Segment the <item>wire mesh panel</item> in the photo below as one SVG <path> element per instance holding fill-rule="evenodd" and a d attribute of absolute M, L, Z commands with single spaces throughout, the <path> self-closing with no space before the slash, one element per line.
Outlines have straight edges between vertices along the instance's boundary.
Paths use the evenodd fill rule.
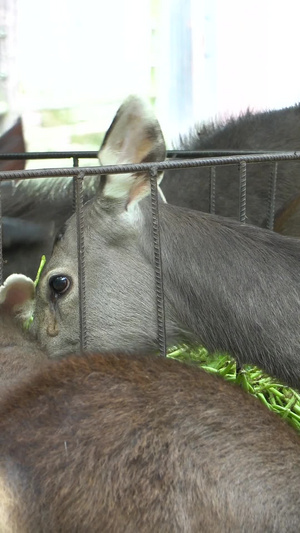
<path fill-rule="evenodd" d="M 278 163 L 282 161 L 300 161 L 300 154 L 293 152 L 270 152 L 266 153 L 258 152 L 239 153 L 235 151 L 218 152 L 214 151 L 202 152 L 168 151 L 168 159 L 162 162 L 134 164 L 87 167 L 79 166 L 83 159 L 92 159 L 97 157 L 97 152 L 71 152 L 8 154 L 0 154 L 0 160 L 35 159 L 70 159 L 74 166 L 66 168 L 52 168 L 17 171 L 0 171 L 0 182 L 5 181 L 44 178 L 73 177 L 73 204 L 77 219 L 77 238 L 79 293 L 79 326 L 81 351 L 85 351 L 88 345 L 87 338 L 86 309 L 85 280 L 84 216 L 83 210 L 84 198 L 83 192 L 84 178 L 90 176 L 144 172 L 148 174 L 151 186 L 151 196 L 152 228 L 155 268 L 155 279 L 157 314 L 157 340 L 161 356 L 166 354 L 166 336 L 162 263 L 159 218 L 159 205 L 156 180 L 157 173 L 164 170 L 209 167 L 209 211 L 214 214 L 216 209 L 218 170 L 220 166 L 236 165 L 239 175 L 239 218 L 242 223 L 247 223 L 247 204 L 246 200 L 247 182 L 247 172 L 249 165 L 267 162 L 272 163 L 272 169 L 269 180 L 268 206 L 266 227 L 270 229 L 274 228 L 275 206 L 278 167 Z M 2 219 L 1 186 L 0 188 L 0 281 L 3 282 L 2 230 Z"/>

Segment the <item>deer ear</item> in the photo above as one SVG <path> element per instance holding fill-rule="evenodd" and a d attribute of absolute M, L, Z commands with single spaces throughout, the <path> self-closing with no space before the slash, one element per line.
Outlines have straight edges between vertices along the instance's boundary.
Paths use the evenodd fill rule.
<path fill-rule="evenodd" d="M 33 305 L 35 290 L 34 282 L 30 278 L 25 276 L 22 274 L 12 274 L 7 278 L 2 286 L 0 286 L 0 309 L 11 316 L 20 315 L 24 318 L 26 318 L 30 311 Z"/>
<path fill-rule="evenodd" d="M 156 162 L 165 160 L 166 150 L 165 143 L 160 126 L 150 106 L 136 96 L 129 96 L 119 109 L 113 121 L 106 134 L 98 155 L 100 163 L 104 165 L 134 164 L 146 162 Z M 124 199 L 126 207 L 140 200 L 150 192 L 150 185 L 148 173 L 135 173 L 107 175 L 101 195 L 106 197 Z M 158 183 L 162 178 L 162 172 L 158 177 Z"/>

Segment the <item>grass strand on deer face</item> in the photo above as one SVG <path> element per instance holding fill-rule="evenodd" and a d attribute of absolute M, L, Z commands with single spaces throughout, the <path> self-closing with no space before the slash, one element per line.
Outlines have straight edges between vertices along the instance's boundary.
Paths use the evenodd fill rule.
<path fill-rule="evenodd" d="M 35 288 L 36 288 L 38 284 L 44 267 L 46 263 L 46 259 L 45 255 L 42 255 L 39 267 L 37 273 L 34 283 Z M 25 331 L 29 329 L 32 324 L 33 320 L 33 316 L 32 316 L 26 320 L 23 325 L 23 327 Z"/>

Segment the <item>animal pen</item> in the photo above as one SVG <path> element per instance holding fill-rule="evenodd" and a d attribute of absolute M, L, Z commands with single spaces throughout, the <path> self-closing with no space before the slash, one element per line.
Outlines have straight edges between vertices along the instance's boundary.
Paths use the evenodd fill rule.
<path fill-rule="evenodd" d="M 277 174 L 278 164 L 283 161 L 300 161 L 300 152 L 268 152 L 250 151 L 246 152 L 230 151 L 203 151 L 199 152 L 171 150 L 167 152 L 168 159 L 162 162 L 90 167 L 78 166 L 83 159 L 92 159 L 97 157 L 97 153 L 81 151 L 67 152 L 12 153 L 0 154 L 0 160 L 52 160 L 71 159 L 74 167 L 10 171 L 0 171 L 0 182 L 18 180 L 44 178 L 73 177 L 73 204 L 76 215 L 77 225 L 78 276 L 79 284 L 79 320 L 80 342 L 81 351 L 84 352 L 87 347 L 85 276 L 84 218 L 83 211 L 84 200 L 83 185 L 84 179 L 90 176 L 139 172 L 143 171 L 148 173 L 151 186 L 151 193 L 150 197 L 152 216 L 152 229 L 155 264 L 155 283 L 157 318 L 157 342 L 160 355 L 166 356 L 166 338 L 164 296 L 161 253 L 158 194 L 156 176 L 159 171 L 188 168 L 207 167 L 207 178 L 209 182 L 209 212 L 214 214 L 217 194 L 218 168 L 225 165 L 230 165 L 234 167 L 233 172 L 239 172 L 239 220 L 245 224 L 247 220 L 247 204 L 246 200 L 247 182 L 247 169 L 249 165 L 257 165 L 261 163 L 270 163 L 268 206 L 266 217 L 266 225 L 268 229 L 273 230 L 274 226 Z M 0 284 L 3 283 L 2 231 L 3 227 L 1 197 L 1 186 L 0 189 Z"/>

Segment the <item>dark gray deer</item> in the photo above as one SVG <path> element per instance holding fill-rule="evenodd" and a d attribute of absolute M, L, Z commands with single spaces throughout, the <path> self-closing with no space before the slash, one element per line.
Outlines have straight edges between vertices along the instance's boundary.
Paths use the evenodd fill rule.
<path fill-rule="evenodd" d="M 300 151 L 300 104 L 288 108 L 257 113 L 253 114 L 249 111 L 238 118 L 232 118 L 226 122 L 217 124 L 213 123 L 194 129 L 189 136 L 181 140 L 180 148 L 190 150 L 230 150 L 295 151 Z M 290 236 L 300 236 L 300 162 L 281 161 L 278 165 L 277 189 L 275 207 L 275 231 Z M 209 180 L 204 178 L 209 174 L 207 169 L 192 169 L 187 171 L 175 170 L 165 174 L 162 188 L 169 203 L 207 212 L 209 211 Z M 272 171 L 272 164 L 268 163 L 247 165 L 247 221 L 252 224 L 266 227 L 268 207 L 268 179 Z M 239 178 L 237 169 L 229 166 L 217 167 L 216 174 L 217 178 L 216 191 L 216 214 L 238 218 L 239 214 Z"/>
<path fill-rule="evenodd" d="M 254 363 L 294 387 L 300 387 L 300 345 L 299 328 L 300 306 L 300 241 L 282 236 L 270 231 L 236 221 L 160 203 L 160 220 L 166 313 L 167 343 L 171 345 L 181 340 L 201 343 L 210 350 L 222 350 L 230 353 L 241 363 Z M 148 174 L 134 174 L 109 175 L 102 177 L 96 196 L 84 206 L 86 266 L 87 350 L 121 350 L 128 353 L 157 350 L 157 328 L 154 283 L 154 263 L 151 219 Z M 51 259 L 45 269 L 38 287 L 33 330 L 52 358 L 79 350 L 79 328 L 76 221 L 73 215 L 59 234 Z M 159 124 L 151 112 L 139 99 L 131 97 L 120 108 L 104 140 L 100 153 L 101 163 L 156 161 L 164 158 L 165 146 Z"/>
<path fill-rule="evenodd" d="M 13 187 L 6 186 L 2 192 L 4 214 L 11 217 L 21 217 L 21 223 L 17 229 L 4 226 L 4 237 L 5 241 L 4 257 L 6 261 L 4 268 L 5 276 L 20 271 L 34 278 L 42 254 L 50 255 L 55 233 L 54 224 L 56 230 L 72 215 L 72 183 L 70 179 L 37 179 L 17 182 Z M 180 148 L 196 150 L 212 149 L 217 150 L 231 149 L 240 150 L 300 150 L 300 105 L 285 109 L 253 114 L 249 112 L 237 119 L 232 119 L 225 123 L 213 124 L 195 128 L 189 137 L 182 141 Z M 300 162 L 279 162 L 276 201 L 275 230 L 286 235 L 300 236 Z M 168 202 L 177 205 L 207 212 L 209 208 L 208 178 L 209 170 L 203 168 L 166 171 L 162 184 L 162 188 Z M 264 164 L 248 165 L 247 196 L 247 221 L 260 226 L 266 226 L 268 203 L 269 178 L 273 164 Z M 216 214 L 238 218 L 239 210 L 238 192 L 239 188 L 237 167 L 217 168 L 216 203 Z M 94 194 L 94 180 L 87 180 L 86 199 Z M 31 229 L 28 223 L 35 224 Z M 22 259 L 26 255 L 26 264 Z"/>
<path fill-rule="evenodd" d="M 69 358 L 54 363 L 13 391 L 0 406 L 0 529 L 2 533 L 138 533 L 283 533 L 298 533 L 300 520 L 300 440 L 295 431 L 244 391 L 200 370 L 169 359 L 147 356 L 120 356 L 95 354 L 90 356 Z"/>

